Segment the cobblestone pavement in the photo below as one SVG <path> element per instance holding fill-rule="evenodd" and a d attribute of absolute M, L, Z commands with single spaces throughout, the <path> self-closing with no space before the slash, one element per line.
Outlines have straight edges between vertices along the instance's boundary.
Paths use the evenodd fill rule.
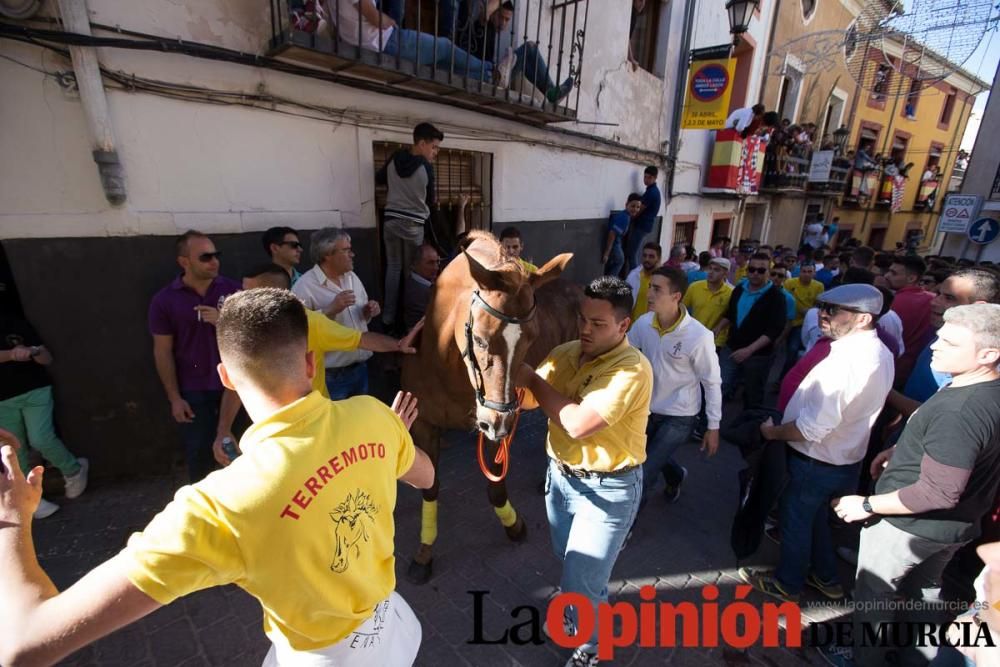
<path fill-rule="evenodd" d="M 396 512 L 398 591 L 408 600 L 423 625 L 423 640 L 417 664 L 431 666 L 554 666 L 563 664 L 569 652 L 551 644 L 469 645 L 474 633 L 472 590 L 490 591 L 483 599 L 484 638 L 497 639 L 509 626 L 529 620 L 525 609 L 512 619 L 512 612 L 521 605 L 534 605 L 544 615 L 545 604 L 559 580 L 560 564 L 551 553 L 541 485 L 545 463 L 544 444 L 545 422 L 538 413 L 524 417 L 513 450 L 513 465 L 507 482 L 512 502 L 528 523 L 528 539 L 519 545 L 508 541 L 486 498 L 486 484 L 476 464 L 472 436 L 454 432 L 441 458 L 440 526 L 432 580 L 422 587 L 407 582 L 405 572 L 419 539 L 420 493 L 402 486 Z M 670 505 L 658 494 L 638 517 L 633 536 L 616 564 L 610 588 L 613 599 L 639 603 L 639 586 L 655 584 L 660 602 L 701 601 L 701 586 L 714 583 L 721 589 L 720 604 L 733 599 L 737 563 L 728 546 L 730 524 L 737 498 L 736 472 L 743 466 L 736 448 L 724 443 L 718 457 L 706 459 L 692 442 L 681 450 L 678 458 L 690 471 L 680 502 Z M 258 603 L 235 587 L 198 592 L 71 656 L 65 665 L 184 665 L 259 665 L 269 645 L 261 630 L 261 613 Z M 35 540 L 41 563 L 60 588 L 65 588 L 94 566 L 119 551 L 130 533 L 142 527 L 169 499 L 182 480 L 171 476 L 96 485 L 75 501 L 52 498 L 62 504 L 62 511 L 35 524 Z M 783 665 L 823 664 L 813 649 L 751 648 L 746 651 L 714 649 L 620 649 L 611 665 Z M 739 565 L 770 565 L 777 561 L 777 547 L 766 540 L 754 560 Z M 804 609 L 807 618 L 837 616 L 832 609 Z M 754 592 L 747 600 L 758 605 L 766 600 Z"/>

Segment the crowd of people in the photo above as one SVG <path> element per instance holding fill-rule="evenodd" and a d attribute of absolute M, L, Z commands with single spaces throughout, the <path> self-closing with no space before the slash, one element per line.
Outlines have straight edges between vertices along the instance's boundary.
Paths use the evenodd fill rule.
<path fill-rule="evenodd" d="M 540 366 L 507 369 L 525 393 L 522 408 L 542 410 L 549 419 L 545 492 L 553 551 L 563 564 L 559 588 L 599 605 L 637 515 L 660 488 L 670 504 L 680 499 L 688 474 L 676 452 L 692 440 L 712 457 L 730 425 L 778 455 L 761 459 L 773 481 L 758 532 L 781 544 L 775 569 L 740 569 L 744 582 L 781 601 L 799 602 L 807 590 L 834 601 L 847 595 L 837 573 L 837 556 L 856 563 L 855 604 L 883 602 L 939 586 L 947 567 L 962 599 L 986 600 L 968 563 L 975 548 L 991 565 L 984 575 L 997 591 L 1000 497 L 1000 274 L 992 264 L 876 251 L 852 240 L 834 248 L 837 221 L 810 223 L 798 248 L 718 238 L 703 252 L 682 243 L 667 251 L 649 237 L 660 206 L 656 167 L 646 167 L 645 192 L 628 195 L 624 211 L 612 213 L 599 251 L 606 273 L 586 285 L 578 319 L 579 338 L 554 348 Z M 389 188 L 383 228 L 387 262 L 385 301 L 374 300 L 356 273 L 351 236 L 341 228 L 321 228 L 310 237 L 311 270 L 298 272 L 304 248 L 295 229 L 274 226 L 261 236 L 265 261 L 235 281 L 220 274 L 221 255 L 209 235 L 192 230 L 176 239 L 179 275 L 152 297 L 148 317 L 156 369 L 178 429 L 191 482 L 121 553 L 60 595 L 34 559 L 29 523 L 54 511 L 41 498 L 41 468 L 31 468 L 28 450 L 35 449 L 64 475 L 69 499 L 84 492 L 89 468 L 53 434 L 51 383 L 43 368 L 53 359 L 29 323 L 4 314 L 0 367 L 4 377 L 0 424 L 5 474 L 0 481 L 0 547 L 11 566 L 0 571 L 0 585 L 11 600 L 0 606 L 0 661 L 51 661 L 188 593 L 235 582 L 260 599 L 272 648 L 264 664 L 412 664 L 420 643 L 420 622 L 394 589 L 393 520 L 397 479 L 425 489 L 434 482 L 433 466 L 407 433 L 419 410 L 412 396 L 399 393 L 391 409 L 368 395 L 368 361 L 373 353 L 409 353 L 441 265 L 459 252 L 426 242 L 423 233 L 433 192 L 433 159 L 444 136 L 430 124 L 420 124 L 411 147 L 391 156 L 379 177 Z M 830 665 L 885 665 L 888 658 L 878 649 L 831 645 L 820 649 Z M 504 258 L 524 274 L 535 272 L 517 227 L 499 233 Z M 832 517 L 862 527 L 859 550 L 833 541 Z M 566 662 L 575 667 L 597 665 L 597 630 Z M 990 608 L 964 620 L 1000 630 L 1000 610 Z M 577 634 L 579 611 L 570 605 L 563 619 L 564 633 Z M 855 614 L 855 622 L 886 623 L 892 613 Z M 237 439 L 234 424 L 242 408 L 253 424 Z M 404 338 L 368 330 L 375 319 Z M 935 664 L 964 657 L 943 648 Z M 279 559 L 272 556 L 280 545 L 296 545 Z"/>

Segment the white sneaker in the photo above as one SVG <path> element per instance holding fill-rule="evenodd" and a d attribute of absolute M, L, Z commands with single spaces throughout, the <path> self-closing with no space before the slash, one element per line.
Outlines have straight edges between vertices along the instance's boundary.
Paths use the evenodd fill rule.
<path fill-rule="evenodd" d="M 596 667 L 599 663 L 598 656 L 594 653 L 586 651 L 581 648 L 577 648 L 565 665 L 565 667 Z"/>
<path fill-rule="evenodd" d="M 494 69 L 494 78 L 496 86 L 502 88 L 509 88 L 511 72 L 516 62 L 516 57 L 512 48 L 508 47 L 503 56 L 498 62 Z"/>
<path fill-rule="evenodd" d="M 78 458 L 78 462 L 80 466 L 80 470 L 75 474 L 65 478 L 65 496 L 69 499 L 74 499 L 80 496 L 85 491 L 88 482 L 89 460 L 85 458 Z"/>
<path fill-rule="evenodd" d="M 33 515 L 34 519 L 38 520 L 46 518 L 57 512 L 60 508 L 57 504 L 48 501 L 42 498 L 37 509 L 35 511 Z"/>

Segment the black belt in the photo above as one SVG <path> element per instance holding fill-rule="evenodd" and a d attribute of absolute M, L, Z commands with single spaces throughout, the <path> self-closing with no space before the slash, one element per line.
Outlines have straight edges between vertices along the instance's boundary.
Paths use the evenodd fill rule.
<path fill-rule="evenodd" d="M 640 467 L 639 465 L 633 465 L 620 469 L 612 471 L 593 471 L 571 467 L 561 461 L 553 460 L 559 471 L 565 476 L 583 479 L 594 478 L 600 479 L 607 478 L 619 477 L 631 472 Z"/>
<path fill-rule="evenodd" d="M 347 366 L 339 367 L 325 368 L 326 375 L 334 375 L 334 376 L 342 374 L 352 370 L 356 367 L 361 365 L 365 362 L 356 362 Z"/>
<path fill-rule="evenodd" d="M 790 455 L 795 457 L 808 463 L 815 464 L 824 467 L 844 467 L 839 464 L 835 464 L 820 460 L 809 456 L 792 447 L 789 445 L 787 448 Z"/>

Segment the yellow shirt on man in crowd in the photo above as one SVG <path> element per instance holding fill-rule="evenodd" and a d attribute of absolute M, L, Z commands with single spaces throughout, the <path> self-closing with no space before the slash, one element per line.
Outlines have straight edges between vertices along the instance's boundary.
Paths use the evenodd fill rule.
<path fill-rule="evenodd" d="M 819 281 L 815 279 L 811 280 L 808 285 L 801 283 L 799 278 L 790 278 L 784 282 L 784 289 L 794 297 L 796 304 L 796 318 L 791 322 L 792 326 L 801 326 L 805 315 L 810 309 L 814 307 L 818 297 L 825 291 L 824 285 Z"/>
<path fill-rule="evenodd" d="M 646 427 L 653 384 L 651 364 L 626 338 L 617 346 L 603 355 L 584 364 L 580 364 L 581 353 L 580 340 L 570 341 L 555 348 L 537 369 L 537 373 L 557 391 L 575 402 L 589 407 L 599 414 L 608 426 L 590 436 L 574 440 L 557 422 L 549 421 L 547 444 L 547 455 L 569 466 L 595 472 L 609 472 L 642 464 L 646 458 Z"/>
<path fill-rule="evenodd" d="M 261 601 L 264 631 L 274 642 L 301 651 L 321 649 L 342 640 L 372 615 L 373 609 L 395 589 L 393 511 L 396 503 L 397 479 L 407 472 L 415 460 L 414 444 L 403 422 L 384 404 L 367 395 L 333 403 L 314 391 L 251 426 L 239 441 L 243 454 L 227 467 L 181 490 L 141 533 L 133 534 L 123 552 L 131 583 L 162 605 L 200 589 L 234 583 Z"/>
<path fill-rule="evenodd" d="M 712 291 L 705 279 L 690 284 L 684 296 L 683 303 L 693 317 L 708 329 L 713 330 L 726 313 L 728 309 L 733 286 L 723 282 L 718 290 Z M 715 337 L 716 348 L 724 346 L 728 338 L 728 328 L 719 332 Z"/>

